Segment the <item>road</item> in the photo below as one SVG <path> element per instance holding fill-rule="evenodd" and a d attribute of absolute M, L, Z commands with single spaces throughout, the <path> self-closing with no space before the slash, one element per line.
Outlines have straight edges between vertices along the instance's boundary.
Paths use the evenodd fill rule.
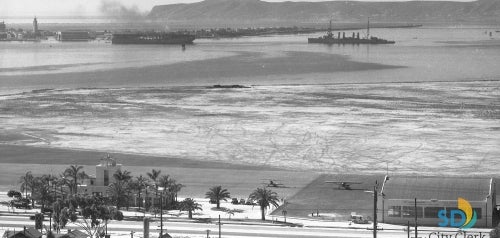
<path fill-rule="evenodd" d="M 269 224 L 247 223 L 243 224 L 235 223 L 226 223 L 223 220 L 222 225 L 221 237 L 225 237 L 246 238 L 244 237 L 277 238 L 283 237 L 298 238 L 341 237 L 372 237 L 372 231 L 364 229 L 315 228 L 303 227 L 293 227 L 276 224 Z M 210 237 L 218 237 L 218 225 L 215 223 L 202 223 L 190 222 L 180 219 L 176 221 L 164 221 L 164 230 L 174 237 L 178 236 L 183 237 L 206 237 L 207 230 L 210 230 Z M 136 232 L 133 237 L 142 237 L 143 227 L 142 222 L 134 221 L 113 221 L 108 224 L 108 232 L 112 234 L 117 233 L 130 235 L 130 231 Z M 25 226 L 33 226 L 34 222 L 27 216 L 23 214 L 15 215 L 5 215 L 0 215 L 0 229 L 10 229 L 21 228 Z M 156 237 L 160 232 L 159 221 L 155 220 L 150 223 L 150 231 L 151 237 Z M 397 232 L 380 232 L 381 237 L 401 237 L 405 235 L 403 231 Z M 77 229 L 80 227 L 70 223 L 66 229 Z M 44 224 L 48 226 L 49 221 L 45 219 Z M 386 233 L 390 236 L 386 236 L 381 233 Z"/>
<path fill-rule="evenodd" d="M 318 238 L 330 237 L 334 238 L 338 237 L 347 238 L 366 238 L 373 237 L 373 230 L 335 227 L 293 227 L 270 223 L 266 224 L 256 222 L 224 221 L 223 219 L 221 227 L 221 237 L 242 238 Z M 184 219 L 175 219 L 169 218 L 164 224 L 164 231 L 169 233 L 173 237 L 191 238 L 200 237 L 207 237 L 207 230 L 210 230 L 209 237 L 218 237 L 218 223 L 205 223 L 195 222 Z M 142 221 L 111 221 L 108 225 L 108 233 L 113 237 L 129 237 L 132 230 L 135 238 L 143 238 L 143 225 Z M 20 229 L 25 226 L 34 226 L 34 221 L 29 220 L 29 215 L 25 214 L 8 214 L 2 213 L 0 216 L 0 230 L 15 229 Z M 418 237 L 425 238 L 460 237 L 469 237 L 462 235 L 456 236 L 457 230 L 432 230 L 422 228 Z M 382 238 L 396 238 L 407 237 L 407 233 L 402 229 L 378 230 L 377 237 Z M 150 237 L 154 238 L 158 237 L 160 229 L 158 218 L 150 223 Z M 478 230 L 476 231 L 468 231 L 477 238 L 488 238 L 488 230 Z M 80 229 L 77 225 L 70 223 L 65 229 Z M 45 220 L 44 225 L 49 226 L 49 221 Z M 441 236 L 441 234 L 450 236 Z"/>

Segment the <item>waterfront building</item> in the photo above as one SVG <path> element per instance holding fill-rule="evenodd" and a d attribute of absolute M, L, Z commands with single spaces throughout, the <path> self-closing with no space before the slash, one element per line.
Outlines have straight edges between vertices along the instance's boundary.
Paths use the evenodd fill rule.
<path fill-rule="evenodd" d="M 476 215 L 477 221 L 473 227 L 494 227 L 498 222 L 498 212 L 496 206 L 496 197 L 495 180 L 492 178 L 436 177 L 412 177 L 386 176 L 378 197 L 378 218 L 379 222 L 395 224 L 405 224 L 415 225 L 415 219 L 419 226 L 439 226 L 438 224 L 444 221 L 443 216 L 451 217 L 452 210 L 457 210 L 458 203 L 458 199 L 462 198 L 468 201 Z M 454 221 L 459 224 L 460 216 L 455 216 Z M 437 214 L 441 211 L 441 215 Z"/>
<path fill-rule="evenodd" d="M 109 185 L 115 181 L 113 175 L 116 171 L 121 170 L 122 164 L 117 164 L 115 159 L 114 159 L 108 154 L 107 156 L 101 159 L 99 164 L 96 167 L 95 175 L 91 175 L 83 184 L 79 185 L 78 189 L 78 193 L 92 195 L 105 195 Z"/>
<path fill-rule="evenodd" d="M 87 41 L 91 39 L 89 32 L 90 31 L 78 30 L 73 30 L 69 31 L 60 31 L 56 33 L 56 39 L 59 41 Z"/>
<path fill-rule="evenodd" d="M 0 23 L 0 33 L 5 32 L 6 32 L 6 25 L 4 21 L 3 21 L 1 22 Z"/>
<path fill-rule="evenodd" d="M 99 163 L 95 167 L 95 174 L 92 174 L 80 184 L 78 186 L 77 193 L 84 195 L 90 195 L 107 196 L 108 194 L 109 185 L 115 182 L 114 174 L 119 170 L 122 170 L 122 164 L 118 164 L 115 159 L 108 154 L 107 156 L 101 159 Z M 129 203 L 130 206 L 143 206 L 146 201 L 150 204 L 159 204 L 160 198 L 159 194 L 156 193 L 154 186 L 149 186 L 143 192 L 141 197 L 133 191 L 129 191 L 131 196 Z"/>

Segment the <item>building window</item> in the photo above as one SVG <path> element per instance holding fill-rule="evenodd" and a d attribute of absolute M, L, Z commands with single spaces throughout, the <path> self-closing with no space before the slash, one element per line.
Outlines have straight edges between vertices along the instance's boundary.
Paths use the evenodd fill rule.
<path fill-rule="evenodd" d="M 403 217 L 415 217 L 415 207 L 413 206 L 403 206 L 402 209 L 402 213 Z M 418 218 L 422 218 L 423 216 L 423 207 L 416 206 L 417 212 L 417 216 Z"/>
<path fill-rule="evenodd" d="M 108 170 L 104 170 L 104 186 L 108 186 L 109 184 L 109 172 Z"/>
<path fill-rule="evenodd" d="M 445 208 L 443 207 L 425 207 L 424 212 L 425 219 L 426 218 L 438 218 L 438 212 L 441 210 L 445 210 Z"/>
<path fill-rule="evenodd" d="M 388 210 L 388 216 L 391 217 L 401 217 L 401 206 L 390 206 Z"/>

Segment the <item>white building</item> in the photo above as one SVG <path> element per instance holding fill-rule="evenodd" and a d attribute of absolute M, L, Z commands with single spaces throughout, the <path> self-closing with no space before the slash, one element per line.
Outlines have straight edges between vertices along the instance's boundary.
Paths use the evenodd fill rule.
<path fill-rule="evenodd" d="M 121 170 L 122 164 L 117 164 L 115 159 L 113 159 L 109 154 L 100 160 L 100 164 L 96 165 L 96 169 L 95 176 L 90 177 L 85 184 L 79 185 L 78 192 L 84 194 L 101 195 L 105 195 L 108 188 L 109 184 L 115 182 L 113 175 L 116 171 Z"/>

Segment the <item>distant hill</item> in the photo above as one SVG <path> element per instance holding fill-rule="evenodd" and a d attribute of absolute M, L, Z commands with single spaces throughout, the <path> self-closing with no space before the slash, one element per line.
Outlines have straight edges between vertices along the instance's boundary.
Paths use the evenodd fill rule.
<path fill-rule="evenodd" d="M 229 23 L 240 22 L 244 23 L 259 22 L 305 22 L 313 23 L 326 22 L 330 18 L 338 22 L 353 22 L 366 21 L 367 17 L 371 17 L 374 21 L 383 22 L 467 22 L 500 23 L 500 0 L 480 0 L 473 2 L 423 1 L 397 2 L 369 2 L 347 1 L 307 2 L 268 2 L 257 0 L 206 0 L 202 2 L 187 4 L 174 4 L 154 6 L 148 16 L 149 18 L 182 22 L 225 22 Z"/>

